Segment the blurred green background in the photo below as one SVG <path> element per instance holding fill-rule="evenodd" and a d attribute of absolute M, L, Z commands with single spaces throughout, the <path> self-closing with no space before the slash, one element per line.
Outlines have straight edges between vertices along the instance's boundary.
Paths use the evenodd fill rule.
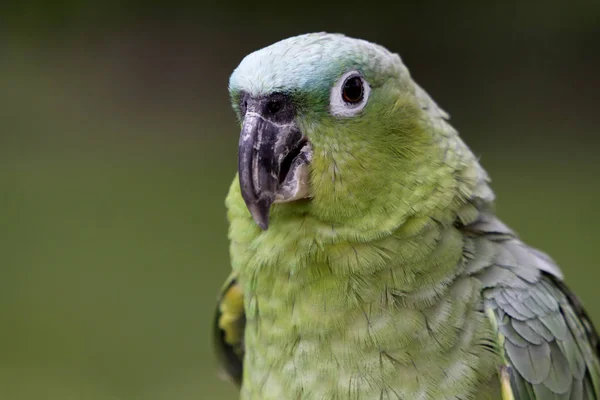
<path fill-rule="evenodd" d="M 235 1 L 213 6 L 172 2 L 167 6 L 135 2 L 64 0 L 55 2 L 25 1 L 2 5 L 0 25 L 0 218 L 3 227 L 0 242 L 0 400 L 58 399 L 125 400 L 236 398 L 235 388 L 217 378 L 210 333 L 215 296 L 229 269 L 223 199 L 236 168 L 238 129 L 228 103 L 227 77 L 245 54 L 285 37 L 311 31 L 341 32 L 380 43 L 401 54 L 416 80 L 452 115 L 452 120 L 494 179 L 499 213 L 526 241 L 551 253 L 564 268 L 569 285 L 581 296 L 595 322 L 600 323 L 598 252 L 600 146 L 598 125 L 600 81 L 600 1 L 497 3 L 459 1 L 331 4 Z"/>

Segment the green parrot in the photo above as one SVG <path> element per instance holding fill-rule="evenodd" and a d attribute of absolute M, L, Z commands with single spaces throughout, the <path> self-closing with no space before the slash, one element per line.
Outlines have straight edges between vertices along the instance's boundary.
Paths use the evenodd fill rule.
<path fill-rule="evenodd" d="M 238 171 L 227 196 L 232 273 L 218 297 L 214 341 L 224 368 L 239 385 L 241 399 L 570 399 L 600 399 L 600 339 L 577 297 L 564 285 L 561 271 L 547 255 L 523 243 L 494 213 L 494 197 L 487 174 L 450 124 L 447 115 L 411 77 L 399 56 L 376 44 L 338 34 L 316 33 L 289 38 L 246 56 L 230 77 L 229 91 L 240 125 Z"/>

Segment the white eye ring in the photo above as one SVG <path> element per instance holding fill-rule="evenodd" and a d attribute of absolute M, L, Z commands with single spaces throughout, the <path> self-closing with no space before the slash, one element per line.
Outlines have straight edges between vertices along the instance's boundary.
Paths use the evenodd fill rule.
<path fill-rule="evenodd" d="M 332 115 L 342 117 L 350 117 L 355 115 L 361 111 L 366 106 L 369 96 L 371 88 L 360 72 L 354 70 L 345 73 L 336 83 L 331 89 L 330 98 L 330 111 Z M 362 85 L 362 95 L 358 101 L 354 102 L 347 102 L 343 97 L 344 85 L 354 78 L 359 78 Z"/>

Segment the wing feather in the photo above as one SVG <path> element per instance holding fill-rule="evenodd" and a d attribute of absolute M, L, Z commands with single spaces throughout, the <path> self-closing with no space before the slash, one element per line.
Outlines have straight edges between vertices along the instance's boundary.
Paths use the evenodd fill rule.
<path fill-rule="evenodd" d="M 213 329 L 214 335 L 214 347 L 221 365 L 230 378 L 239 385 L 241 385 L 243 370 L 245 318 L 243 299 L 243 293 L 237 279 L 236 274 L 232 274 L 225 283 L 222 289 L 218 299 Z"/>
<path fill-rule="evenodd" d="M 598 335 L 580 302 L 562 280 L 562 275 L 557 265 L 544 253 L 526 246 L 503 224 L 489 212 L 485 213 L 472 224 L 463 228 L 476 249 L 485 249 L 486 254 L 474 254 L 465 269 L 481 281 L 483 288 L 484 307 L 494 315 L 503 343 L 506 361 L 510 367 L 510 378 L 515 398 L 521 400 L 559 399 L 570 400 L 585 400 L 600 399 L 600 349 Z"/>

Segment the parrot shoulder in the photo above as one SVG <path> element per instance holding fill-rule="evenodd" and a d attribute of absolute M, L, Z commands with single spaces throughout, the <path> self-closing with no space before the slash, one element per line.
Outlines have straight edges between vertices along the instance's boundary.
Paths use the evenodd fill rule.
<path fill-rule="evenodd" d="M 600 341 L 596 331 L 580 302 L 562 280 L 562 275 L 556 264 L 545 254 L 526 245 L 491 213 L 483 213 L 479 220 L 463 228 L 472 248 L 466 255 L 468 259 L 466 266 L 467 272 L 478 278 L 482 285 L 483 306 L 498 334 L 496 343 L 503 351 L 504 363 L 499 372 L 504 399 L 528 400 L 553 399 L 577 400 L 582 399 L 600 399 Z"/>

